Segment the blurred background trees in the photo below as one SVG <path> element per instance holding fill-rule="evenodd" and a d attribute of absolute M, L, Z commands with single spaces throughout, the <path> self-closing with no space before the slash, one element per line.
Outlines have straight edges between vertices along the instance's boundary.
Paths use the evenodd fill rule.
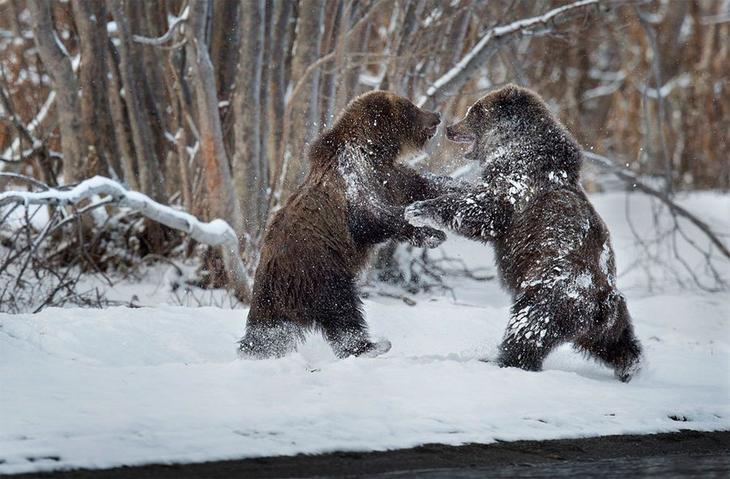
<path fill-rule="evenodd" d="M 510 81 L 536 89 L 587 148 L 638 174 L 668 196 L 685 189 L 730 189 L 730 34 L 730 0 L 578 1 L 544 0 L 159 0 L 0 0 L 0 189 L 37 188 L 26 176 L 50 186 L 68 186 L 95 175 L 107 176 L 158 201 L 185 210 L 203 219 L 223 218 L 236 230 L 249 274 L 255 267 L 259 242 L 267 220 L 305 175 L 307 145 L 354 96 L 374 88 L 389 89 L 443 113 L 447 123 L 463 114 L 469 105 L 492 88 Z M 133 240 L 139 255 L 167 255 L 182 244 L 181 236 L 141 218 L 130 222 L 124 245 Z M 460 166 L 458 147 L 445 141 L 435 144 L 427 159 L 416 164 L 448 174 Z M 95 265 L 109 255 L 105 241 L 87 245 Z M 206 252 L 211 284 L 221 284 L 214 255 Z M 588 173 L 586 187 L 600 190 L 602 183 Z M 193 255 L 195 245 L 187 242 L 178 254 Z"/>

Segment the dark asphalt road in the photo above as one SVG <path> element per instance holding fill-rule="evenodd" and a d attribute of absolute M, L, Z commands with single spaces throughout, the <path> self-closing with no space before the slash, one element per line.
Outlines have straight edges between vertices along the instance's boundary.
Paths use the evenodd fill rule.
<path fill-rule="evenodd" d="M 275 457 L 176 465 L 152 465 L 101 470 L 83 470 L 61 471 L 44 474 L 11 476 L 15 478 L 41 477 L 45 478 L 90 479 L 201 478 L 206 479 L 235 478 L 348 477 L 454 479 L 467 479 L 487 477 L 504 478 L 652 477 L 673 478 L 695 477 L 712 478 L 730 478 L 730 432 L 704 432 L 684 431 L 678 433 L 632 436 L 611 436 L 573 440 L 504 442 L 493 444 L 473 444 L 461 446 L 427 445 L 414 448 L 383 452 L 353 453 L 337 453 L 307 456 Z"/>

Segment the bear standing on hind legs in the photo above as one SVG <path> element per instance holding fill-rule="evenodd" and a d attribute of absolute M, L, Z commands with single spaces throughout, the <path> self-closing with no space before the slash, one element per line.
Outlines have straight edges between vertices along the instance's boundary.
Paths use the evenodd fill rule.
<path fill-rule="evenodd" d="M 498 269 L 503 284 L 513 297 L 510 319 L 500 348 L 499 363 L 503 366 L 514 366 L 529 370 L 540 370 L 546 356 L 560 343 L 571 342 L 580 350 L 613 368 L 617 378 L 626 383 L 639 368 L 641 352 L 623 296 L 616 290 L 614 255 L 606 226 L 590 203 L 579 183 L 582 155 L 579 145 L 551 113 L 539 96 L 529 90 L 510 85 L 484 97 L 472 106 L 463 120 L 447 128 L 449 140 L 473 145 L 465 157 L 481 162 L 483 182 L 467 193 L 454 193 L 415 203 L 407 208 L 405 215 L 412 225 L 450 228 L 464 236 L 494 244 Z"/>
<path fill-rule="evenodd" d="M 331 130 L 326 131 L 314 142 L 309 153 L 310 170 L 307 177 L 269 224 L 264 237 L 260 261 L 255 274 L 251 306 L 247 321 L 245 336 L 240 341 L 239 352 L 242 357 L 255 358 L 280 357 L 294 350 L 306 331 L 316 329 L 322 332 L 338 357 L 382 354 L 390 348 L 390 342 L 373 343 L 369 337 L 356 286 L 357 276 L 366 263 L 372 247 L 391 238 L 421 247 L 435 247 L 445 240 L 445 233 L 429 227 L 415 227 L 407 223 L 403 216 L 404 207 L 414 201 L 436 197 L 449 191 L 449 179 L 427 178 L 396 162 L 399 157 L 420 150 L 437 131 L 441 116 L 420 109 L 407 100 L 388 92 L 376 91 L 361 96 L 351 102 Z"/>

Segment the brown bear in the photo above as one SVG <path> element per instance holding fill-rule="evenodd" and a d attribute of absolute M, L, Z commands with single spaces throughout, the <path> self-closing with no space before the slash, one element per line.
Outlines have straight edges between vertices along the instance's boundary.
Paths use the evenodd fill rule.
<path fill-rule="evenodd" d="M 435 199 L 417 202 L 406 209 L 406 218 L 415 226 L 448 227 L 465 236 L 494 244 L 498 269 L 502 283 L 513 296 L 511 315 L 500 349 L 498 362 L 503 366 L 514 366 L 529 370 L 540 370 L 545 357 L 559 344 L 570 341 L 579 349 L 613 368 L 617 379 L 627 382 L 638 369 L 641 351 L 624 298 L 616 288 L 614 256 L 607 228 L 589 201 L 578 181 L 583 154 L 576 141 L 551 113 L 540 97 L 529 90 L 510 85 L 487 95 L 470 107 L 464 119 L 446 129 L 449 140 L 473 145 L 466 157 L 480 162 L 483 182 L 467 194 L 451 193 Z"/>
<path fill-rule="evenodd" d="M 280 357 L 295 349 L 307 331 L 316 329 L 322 332 L 338 357 L 381 354 L 391 348 L 388 340 L 377 343 L 370 340 L 356 285 L 356 279 L 374 246 L 389 239 L 404 241 L 419 247 L 435 247 L 445 240 L 445 233 L 429 227 L 413 227 L 403 217 L 404 207 L 415 201 L 439 196 L 449 191 L 449 179 L 423 176 L 396 162 L 401 156 L 420 150 L 435 133 L 440 122 L 440 115 L 420 109 L 407 100 L 385 91 L 375 91 L 360 96 L 351 102 L 331 129 L 323 133 L 312 145 L 309 154 L 310 169 L 307 177 L 273 218 L 265 232 L 260 261 L 257 267 L 245 334 L 239 345 L 240 356 L 252 358 Z"/>

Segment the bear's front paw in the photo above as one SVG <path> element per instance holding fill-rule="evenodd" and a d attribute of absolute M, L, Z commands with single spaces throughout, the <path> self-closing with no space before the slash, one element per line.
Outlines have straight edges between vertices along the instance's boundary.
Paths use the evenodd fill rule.
<path fill-rule="evenodd" d="M 437 226 L 435 221 L 429 210 L 425 201 L 418 201 L 405 208 L 404 217 L 407 222 L 416 227 Z"/>
<path fill-rule="evenodd" d="M 429 227 L 418 228 L 418 235 L 414 238 L 412 242 L 415 246 L 425 248 L 435 248 L 442 244 L 446 239 L 446 234 L 442 231 Z"/>

